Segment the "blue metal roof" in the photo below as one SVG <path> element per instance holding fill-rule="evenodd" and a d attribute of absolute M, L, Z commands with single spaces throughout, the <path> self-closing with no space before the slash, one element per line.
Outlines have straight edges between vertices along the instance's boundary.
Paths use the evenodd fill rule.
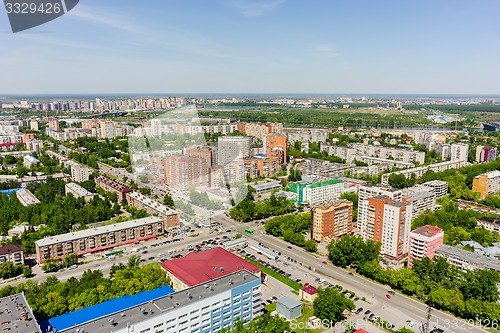
<path fill-rule="evenodd" d="M 133 295 L 127 295 L 116 299 L 110 300 L 56 317 L 52 318 L 41 323 L 40 324 L 42 332 L 47 332 L 49 326 L 56 329 L 58 332 L 105 316 L 120 312 L 132 307 L 151 301 L 169 294 L 174 293 L 174 290 L 168 286 L 163 286 L 150 291 L 146 291 Z"/>
<path fill-rule="evenodd" d="M 16 188 L 12 189 L 0 190 L 0 193 L 4 193 L 8 195 L 10 195 L 15 192 L 21 189 L 19 188 Z"/>

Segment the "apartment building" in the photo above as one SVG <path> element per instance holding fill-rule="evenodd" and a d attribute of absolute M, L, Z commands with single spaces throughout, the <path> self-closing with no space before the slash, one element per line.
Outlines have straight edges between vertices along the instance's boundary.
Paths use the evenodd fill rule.
<path fill-rule="evenodd" d="M 7 262 L 11 262 L 14 264 L 24 264 L 24 258 L 22 246 L 13 244 L 11 245 L 1 246 L 0 249 L 0 264 Z"/>
<path fill-rule="evenodd" d="M 425 159 L 425 153 L 423 152 L 397 147 L 392 147 L 369 145 L 367 144 L 353 143 L 346 146 L 338 146 L 328 142 L 321 142 L 321 150 L 346 160 L 346 163 L 351 163 L 355 160 L 360 160 L 360 156 L 379 158 L 385 160 L 391 160 L 414 164 L 417 163 L 423 164 Z"/>
<path fill-rule="evenodd" d="M 387 196 L 378 196 L 369 199 L 368 216 L 365 233 L 366 238 L 381 243 L 381 249 L 380 253 L 387 259 L 400 261 L 408 255 L 409 247 L 409 236 L 411 228 L 411 204 L 406 202 L 396 201 Z"/>
<path fill-rule="evenodd" d="M 416 178 L 420 178 L 428 171 L 439 172 L 452 169 L 458 169 L 463 167 L 469 165 L 466 159 L 465 160 L 447 161 L 428 165 L 407 169 L 389 173 L 383 174 L 381 178 L 381 182 L 384 186 L 388 184 L 389 177 L 393 174 L 403 174 L 407 178 L 411 177 L 412 174 L 415 174 Z"/>
<path fill-rule="evenodd" d="M 236 320 L 240 320 L 245 324 L 260 314 L 262 307 L 262 300 L 261 279 L 246 270 L 242 269 L 236 272 L 211 280 L 204 284 L 200 284 L 178 292 L 172 293 L 167 290 L 163 291 L 164 287 L 160 287 L 160 292 L 153 292 L 155 298 L 142 297 L 142 302 L 136 302 L 132 295 L 132 306 L 124 307 L 129 303 L 119 299 L 114 306 L 106 307 L 98 305 L 49 319 L 50 329 L 43 333 L 67 333 L 71 332 L 88 333 L 122 333 L 133 332 L 142 333 L 151 332 L 162 333 L 217 332 L 223 329 L 231 329 Z M 90 318 L 80 315 L 82 311 L 91 314 Z"/>
<path fill-rule="evenodd" d="M 311 238 L 319 242 L 327 241 L 340 238 L 346 235 L 352 234 L 353 230 L 352 222 L 353 204 L 351 201 L 345 200 L 334 200 L 327 202 L 321 203 L 313 206 L 312 211 Z"/>
<path fill-rule="evenodd" d="M 26 142 L 26 148 L 28 151 L 40 154 L 43 147 L 43 141 L 41 140 L 31 139 L 27 139 Z"/>
<path fill-rule="evenodd" d="M 286 132 L 287 140 L 291 146 L 297 141 L 302 143 L 317 142 L 325 142 L 328 137 L 328 130 L 290 130 Z"/>
<path fill-rule="evenodd" d="M 31 168 L 31 166 L 36 166 L 40 165 L 40 161 L 36 158 L 30 155 L 27 155 L 23 157 L 23 166 L 27 168 Z"/>
<path fill-rule="evenodd" d="M 472 252 L 467 251 L 457 247 L 453 247 L 448 245 L 441 245 L 436 249 L 435 253 L 435 257 L 439 257 L 446 258 L 448 263 L 457 267 L 465 271 L 470 270 L 494 270 L 500 273 L 500 260 Z"/>
<path fill-rule="evenodd" d="M 208 186 L 209 182 L 210 157 L 208 160 L 202 157 L 178 155 L 174 155 L 164 159 L 164 165 L 163 169 L 164 173 L 164 179 L 170 188 L 178 188 L 184 190 L 199 186 L 204 187 Z"/>
<path fill-rule="evenodd" d="M 263 145 L 265 149 L 267 157 L 272 157 L 279 158 L 281 164 L 286 163 L 287 159 L 287 139 L 286 135 L 280 134 L 268 134 L 263 136 Z"/>
<path fill-rule="evenodd" d="M 433 188 L 434 193 L 436 197 L 436 199 L 446 196 L 448 191 L 448 183 L 445 181 L 436 180 L 432 180 L 421 184 L 427 187 Z"/>
<path fill-rule="evenodd" d="M 334 180 L 330 180 L 307 184 L 308 183 L 293 183 L 289 185 L 290 192 L 296 193 L 298 199 L 297 204 L 306 204 L 312 206 L 319 203 L 329 201 L 334 199 L 338 199 L 344 191 L 344 181 L 336 179 Z"/>
<path fill-rule="evenodd" d="M 68 255 L 74 253 L 80 256 L 85 254 L 108 250 L 123 245 L 137 243 L 143 240 L 151 239 L 163 234 L 168 227 L 161 218 L 149 216 L 145 218 L 127 221 L 110 225 L 43 238 L 35 242 L 36 254 L 36 261 L 41 265 L 47 258 L 56 259 L 62 259 Z"/>
<path fill-rule="evenodd" d="M 121 200 L 126 199 L 126 194 L 133 191 L 132 190 L 131 188 L 121 183 L 101 175 L 94 179 L 96 186 L 103 189 L 105 191 L 113 193 L 116 193 L 118 197 L 118 200 Z"/>
<path fill-rule="evenodd" d="M 490 194 L 496 194 L 500 189 L 500 170 L 495 170 L 476 176 L 473 180 L 472 191 L 480 193 L 480 198 L 483 198 Z"/>
<path fill-rule="evenodd" d="M 30 191 L 24 188 L 16 191 L 16 196 L 22 205 L 26 207 L 32 205 L 39 204 L 40 202 Z"/>
<path fill-rule="evenodd" d="M 223 136 L 218 138 L 218 147 L 217 151 L 218 155 L 217 162 L 219 165 L 223 165 L 232 162 L 245 159 L 250 157 L 251 155 L 252 137 L 248 136 Z"/>
<path fill-rule="evenodd" d="M 410 232 L 410 236 L 408 258 L 408 267 L 413 267 L 413 260 L 421 260 L 425 257 L 428 257 L 429 259 L 433 259 L 435 254 L 436 249 L 443 244 L 444 240 L 444 232 L 441 228 L 434 226 L 429 225 L 425 225 L 414 230 Z"/>
<path fill-rule="evenodd" d="M 393 188 L 389 186 L 378 185 L 374 184 L 368 184 L 364 185 L 360 185 L 358 192 L 358 214 L 356 226 L 358 234 L 364 239 L 368 239 L 366 234 L 368 219 L 369 200 L 374 197 L 381 196 L 386 196 L 390 198 L 395 201 L 401 201 L 403 197 L 403 191 L 399 189 Z"/>
<path fill-rule="evenodd" d="M 90 174 L 91 172 L 89 168 L 83 165 L 76 163 L 71 163 L 71 179 L 76 182 L 83 182 L 89 180 Z"/>
<path fill-rule="evenodd" d="M 282 134 L 283 132 L 283 123 L 268 123 L 264 124 L 258 123 L 236 123 L 237 129 L 238 131 L 246 134 L 246 135 L 254 137 L 262 141 L 265 135 L 273 133 Z"/>
<path fill-rule="evenodd" d="M 424 189 L 420 191 L 417 191 L 408 195 L 403 198 L 403 201 L 411 204 L 412 210 L 412 217 L 413 219 L 417 217 L 421 214 L 427 211 L 434 211 L 436 204 L 436 197 L 432 188 L 429 188 L 429 190 Z"/>
<path fill-rule="evenodd" d="M 80 198 L 80 197 L 84 198 L 85 201 L 90 201 L 96 194 L 90 192 L 81 186 L 75 183 L 68 183 L 66 184 L 65 185 L 65 193 L 66 195 L 71 194 L 76 198 Z"/>
<path fill-rule="evenodd" d="M 489 146 L 477 146 L 476 151 L 476 159 L 475 159 L 477 163 L 484 163 L 496 160 L 496 159 L 498 152 L 497 148 L 496 148 Z"/>
<path fill-rule="evenodd" d="M 144 209 L 148 214 L 152 214 L 158 216 L 163 220 L 164 224 L 163 228 L 165 230 L 176 227 L 180 225 L 179 213 L 176 211 L 164 205 L 159 202 L 148 197 L 138 192 L 130 192 L 126 194 L 126 198 L 128 205 L 132 206 L 138 209 Z"/>
<path fill-rule="evenodd" d="M 450 145 L 450 161 L 467 161 L 468 157 L 469 145 L 464 143 L 456 143 Z"/>

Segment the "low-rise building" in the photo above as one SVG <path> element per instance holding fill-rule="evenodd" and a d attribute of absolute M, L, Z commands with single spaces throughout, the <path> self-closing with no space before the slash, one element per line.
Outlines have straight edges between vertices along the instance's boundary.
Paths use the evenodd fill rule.
<path fill-rule="evenodd" d="M 118 195 L 118 200 L 121 200 L 126 199 L 126 194 L 132 192 L 131 188 L 121 183 L 101 175 L 94 179 L 96 186 L 101 188 L 105 191 L 115 193 Z"/>
<path fill-rule="evenodd" d="M 3 332 L 22 333 L 40 333 L 42 332 L 32 311 L 23 293 L 20 293 L 0 298 L 0 304 L 2 304 L 2 310 L 0 313 L 0 324 L 1 322 Z"/>
<path fill-rule="evenodd" d="M 40 161 L 36 158 L 30 155 L 27 155 L 23 157 L 23 166 L 27 168 L 31 168 L 31 166 L 36 166 L 40 165 Z"/>
<path fill-rule="evenodd" d="M 244 260 L 232 253 L 220 247 L 216 247 L 211 249 L 200 252 L 192 252 L 183 257 L 166 261 L 161 263 L 162 268 L 166 270 L 167 277 L 172 281 L 172 286 L 175 290 L 180 291 L 198 285 L 203 284 L 215 279 L 232 274 L 242 269 L 244 269 L 256 276 L 261 277 L 261 269 Z"/>
<path fill-rule="evenodd" d="M 122 245 L 138 243 L 141 241 L 156 238 L 164 233 L 166 229 L 165 223 L 159 217 L 150 217 L 127 221 L 95 228 L 89 229 L 53 236 L 46 237 L 35 242 L 36 256 L 37 263 L 41 264 L 48 258 L 57 260 L 62 259 L 68 255 L 74 253 L 80 256 L 90 253 L 109 250 Z"/>
<path fill-rule="evenodd" d="M 438 257 L 446 258 L 448 263 L 457 267 L 463 270 L 494 270 L 500 272 L 500 260 L 486 256 L 458 248 L 447 245 L 442 245 L 435 250 L 435 256 Z"/>
<path fill-rule="evenodd" d="M 126 198 L 128 205 L 132 206 L 138 209 L 144 209 L 148 214 L 152 214 L 158 216 L 164 221 L 165 225 L 165 229 L 169 229 L 180 225 L 180 220 L 178 212 L 166 206 L 161 203 L 146 196 L 138 192 L 129 192 L 126 194 Z"/>
<path fill-rule="evenodd" d="M 466 159 L 464 160 L 460 159 L 460 160 L 447 161 L 428 165 L 421 166 L 413 168 L 397 171 L 384 174 L 381 177 L 381 182 L 384 186 L 388 184 L 389 178 L 392 174 L 401 174 L 408 178 L 414 174 L 416 178 L 420 178 L 428 171 L 440 172 L 452 169 L 458 169 L 469 165 Z"/>
<path fill-rule="evenodd" d="M 15 264 L 24 264 L 24 259 L 23 250 L 21 246 L 12 244 L 12 245 L 1 246 L 0 249 L 0 264 L 4 263 L 9 261 Z"/>
<path fill-rule="evenodd" d="M 219 277 L 175 293 L 169 288 L 161 287 L 157 290 L 148 291 L 132 296 L 125 296 L 121 299 L 113 300 L 49 319 L 45 324 L 45 333 L 101 333 L 158 332 L 217 332 L 223 329 L 231 329 L 236 320 L 241 320 L 245 324 L 261 313 L 262 305 L 261 280 L 246 270 L 241 269 L 236 272 Z"/>
<path fill-rule="evenodd" d="M 34 195 L 33 193 L 26 189 L 20 189 L 16 191 L 16 196 L 22 205 L 26 207 L 32 205 L 39 204 L 40 202 Z"/>
<path fill-rule="evenodd" d="M 317 295 L 317 288 L 309 284 L 308 284 L 305 286 L 299 292 L 299 296 L 301 299 L 311 303 L 316 299 Z"/>
<path fill-rule="evenodd" d="M 293 298 L 289 296 L 281 296 L 276 302 L 276 312 L 287 320 L 292 320 L 301 316 L 302 312 L 302 303 Z"/>
<path fill-rule="evenodd" d="M 65 186 L 65 194 L 67 195 L 71 193 L 75 198 L 83 197 L 86 201 L 90 201 L 96 194 L 90 192 L 81 186 L 75 183 L 67 183 Z"/>
<path fill-rule="evenodd" d="M 420 260 L 426 257 L 433 259 L 435 254 L 436 249 L 443 244 L 444 238 L 444 233 L 443 229 L 435 226 L 425 225 L 410 232 L 410 237 L 408 259 L 408 267 L 412 267 L 413 263 L 413 260 L 417 259 Z"/>

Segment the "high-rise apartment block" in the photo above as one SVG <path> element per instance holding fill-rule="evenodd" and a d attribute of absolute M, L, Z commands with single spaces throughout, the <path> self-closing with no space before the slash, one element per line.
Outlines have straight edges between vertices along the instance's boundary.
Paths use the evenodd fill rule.
<path fill-rule="evenodd" d="M 383 195 L 370 198 L 368 204 L 368 216 L 366 226 L 364 233 L 366 238 L 381 243 L 381 254 L 388 259 L 395 260 L 400 260 L 407 256 L 409 245 L 409 235 L 411 227 L 411 204 L 406 202 L 396 201 L 387 196 Z"/>
<path fill-rule="evenodd" d="M 489 146 L 477 146 L 476 151 L 476 162 L 481 163 L 488 162 L 496 160 L 496 159 L 498 152 L 497 148 L 496 148 Z"/>
<path fill-rule="evenodd" d="M 287 139 L 286 135 L 280 134 L 267 134 L 269 135 L 264 135 L 263 140 L 263 145 L 266 151 L 266 155 L 269 157 L 274 157 L 279 158 L 281 164 L 286 163 L 287 159 Z"/>
<path fill-rule="evenodd" d="M 83 165 L 76 163 L 72 163 L 71 166 L 71 179 L 76 182 L 81 182 L 89 180 L 89 177 L 91 172 L 89 168 Z"/>
<path fill-rule="evenodd" d="M 51 129 L 55 131 L 61 131 L 59 121 L 57 118 L 50 118 L 48 124 L 49 129 Z"/>
<path fill-rule="evenodd" d="M 311 238 L 319 242 L 321 242 L 325 240 L 338 239 L 346 235 L 352 234 L 353 229 L 352 222 L 353 202 L 346 200 L 333 200 L 333 201 L 321 203 L 313 206 L 312 211 L 312 217 Z"/>
<path fill-rule="evenodd" d="M 234 161 L 242 160 L 251 156 L 252 137 L 248 136 L 223 136 L 218 138 L 218 155 L 217 162 L 220 166 Z"/>
<path fill-rule="evenodd" d="M 450 160 L 453 161 L 467 161 L 468 157 L 469 145 L 467 144 L 461 143 L 457 143 L 455 144 L 451 144 L 450 149 Z"/>
<path fill-rule="evenodd" d="M 254 137 L 262 141 L 265 135 L 273 133 L 277 133 L 279 134 L 283 133 L 283 123 L 268 123 L 264 124 L 258 123 L 236 123 L 238 131 L 246 134 L 246 135 Z"/>
<path fill-rule="evenodd" d="M 414 230 L 410 232 L 410 236 L 408 258 L 408 267 L 412 267 L 414 259 L 420 260 L 426 257 L 433 259 L 436 250 L 439 246 L 443 245 L 444 237 L 444 233 L 443 229 L 435 226 L 425 225 Z"/>

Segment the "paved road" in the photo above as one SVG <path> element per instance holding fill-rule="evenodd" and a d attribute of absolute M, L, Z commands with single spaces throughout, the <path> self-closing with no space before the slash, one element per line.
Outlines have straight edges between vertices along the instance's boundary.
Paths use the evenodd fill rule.
<path fill-rule="evenodd" d="M 245 236 L 271 248 L 308 266 L 316 268 L 316 275 L 323 277 L 332 284 L 340 284 L 346 289 L 352 290 L 360 297 L 365 297 L 370 304 L 359 303 L 364 309 L 369 309 L 377 315 L 395 325 L 404 325 L 408 319 L 416 324 L 413 329 L 418 333 L 419 329 L 415 326 L 427 321 L 427 306 L 417 301 L 398 293 L 389 299 L 385 298 L 389 287 L 371 281 L 358 275 L 349 275 L 348 271 L 328 264 L 322 269 L 318 268 L 326 258 L 322 257 L 316 257 L 295 246 L 288 250 L 289 244 L 280 239 L 265 234 L 262 230 L 262 226 L 254 223 L 248 224 L 238 224 L 222 214 L 213 218 L 225 226 L 242 233 L 247 228 L 254 230 L 254 234 Z M 435 326 L 445 329 L 445 332 L 468 333 L 482 333 L 487 332 L 480 328 L 471 326 L 462 320 L 432 308 L 431 315 L 431 327 Z"/>
<path fill-rule="evenodd" d="M 253 223 L 247 224 L 240 224 L 222 214 L 212 216 L 212 219 L 233 230 L 244 234 L 247 227 L 253 229 L 255 233 L 246 237 L 263 244 L 308 266 L 316 267 L 316 274 L 323 277 L 332 284 L 340 284 L 346 289 L 352 290 L 360 297 L 366 297 L 367 302 L 372 303 L 365 307 L 384 319 L 399 327 L 405 325 L 408 319 L 415 324 L 413 330 L 418 332 L 420 323 L 427 322 L 428 309 L 426 305 L 398 293 L 387 300 L 386 294 L 389 288 L 357 275 L 349 275 L 349 271 L 327 264 L 323 270 L 318 267 L 326 258 L 312 255 L 293 245 L 292 249 L 288 249 L 289 244 L 280 239 L 264 234 L 262 225 Z M 430 327 L 439 327 L 445 329 L 445 332 L 468 333 L 482 333 L 487 332 L 476 326 L 468 325 L 467 322 L 432 308 L 431 313 Z M 124 170 L 105 167 L 109 173 L 119 177 L 134 177 Z M 198 213 L 208 216 L 209 212 L 203 208 L 192 205 Z M 159 185 L 141 183 L 140 186 L 146 186 L 153 189 Z"/>

